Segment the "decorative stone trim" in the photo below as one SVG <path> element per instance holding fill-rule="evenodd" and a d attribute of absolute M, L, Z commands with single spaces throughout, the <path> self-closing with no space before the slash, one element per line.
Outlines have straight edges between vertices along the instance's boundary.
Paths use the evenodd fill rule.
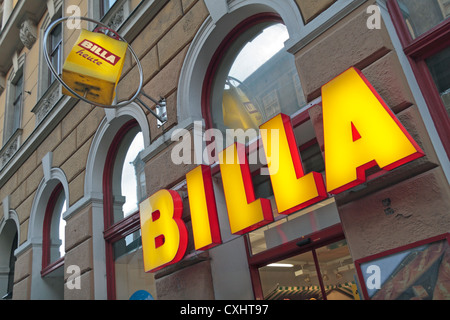
<path fill-rule="evenodd" d="M 29 49 L 31 49 L 34 43 L 36 42 L 37 38 L 37 28 L 35 24 L 32 20 L 28 19 L 26 19 L 21 23 L 19 36 L 22 43 Z"/>
<path fill-rule="evenodd" d="M 20 142 L 22 133 L 22 129 L 17 129 L 0 151 L 0 164 L 1 168 L 3 168 L 13 156 L 16 153 L 20 146 Z"/>
<path fill-rule="evenodd" d="M 107 26 L 113 30 L 118 30 L 121 25 L 123 24 L 126 19 L 125 15 L 128 14 L 129 2 L 128 0 L 123 0 L 125 1 L 117 1 L 111 9 L 110 9 L 102 20 L 102 22 L 106 24 Z"/>
<path fill-rule="evenodd" d="M 58 81 L 54 81 L 31 111 L 35 114 L 36 119 L 35 123 L 37 127 L 39 124 L 58 102 L 62 96 L 61 90 L 61 86 Z"/>

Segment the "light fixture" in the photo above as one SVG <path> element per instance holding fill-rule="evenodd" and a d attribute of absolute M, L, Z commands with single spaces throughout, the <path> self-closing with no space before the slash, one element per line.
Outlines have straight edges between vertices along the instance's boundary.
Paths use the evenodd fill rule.
<path fill-rule="evenodd" d="M 293 264 L 281 263 L 273 263 L 266 265 L 269 267 L 289 267 L 287 268 L 293 267 Z"/>

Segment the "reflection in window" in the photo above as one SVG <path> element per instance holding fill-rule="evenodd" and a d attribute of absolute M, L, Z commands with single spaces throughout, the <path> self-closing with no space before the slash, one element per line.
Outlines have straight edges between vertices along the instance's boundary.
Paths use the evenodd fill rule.
<path fill-rule="evenodd" d="M 143 256 L 140 230 L 126 236 L 113 244 L 116 292 L 116 299 L 121 300 L 128 300 L 136 291 L 143 290 L 150 294 L 153 299 L 157 299 L 156 292 L 156 285 L 153 273 L 148 273 L 144 272 Z"/>
<path fill-rule="evenodd" d="M 117 0 L 101 0 L 101 17 L 102 17 L 110 10 Z"/>
<path fill-rule="evenodd" d="M 61 74 L 62 68 L 61 62 L 62 56 L 61 58 L 62 50 L 62 27 L 59 23 L 52 31 L 50 35 L 50 51 L 49 55 L 51 63 L 53 67 L 58 74 Z M 50 71 L 49 75 L 48 84 L 49 87 L 55 79 L 54 75 Z"/>
<path fill-rule="evenodd" d="M 127 133 L 122 141 L 117 154 L 114 168 L 113 177 L 114 211 L 114 223 L 137 211 L 142 198 L 146 195 L 145 184 L 144 164 L 140 157 L 140 153 L 144 148 L 143 137 L 142 132 L 137 132 L 139 127 L 135 127 L 134 129 Z"/>
<path fill-rule="evenodd" d="M 62 189 L 59 194 L 55 203 L 51 220 L 50 237 L 51 246 L 50 251 L 50 263 L 54 262 L 65 255 L 65 230 L 66 222 L 63 218 L 63 215 L 66 210 L 67 204 L 64 193 L 64 190 Z"/>
<path fill-rule="evenodd" d="M 325 246 L 270 264 L 259 269 L 261 282 L 264 298 L 270 300 L 323 300 L 325 296 L 327 300 L 352 300 L 359 298 L 355 296 L 356 288 L 356 274 L 354 265 L 345 239 Z M 318 259 L 313 259 L 315 254 Z"/>
<path fill-rule="evenodd" d="M 450 16 L 450 0 L 397 0 L 409 31 L 413 39 L 421 35 L 431 29 Z"/>
<path fill-rule="evenodd" d="M 289 115 L 294 113 L 305 103 L 293 56 L 284 50 L 284 43 L 288 38 L 287 28 L 281 23 L 271 23 L 265 22 L 252 27 L 243 33 L 238 39 L 233 42 L 222 59 L 219 67 L 214 77 L 213 88 L 211 94 L 211 107 L 213 126 L 223 131 L 227 129 L 247 129 L 252 128 L 257 129 L 260 125 L 281 112 Z"/>
<path fill-rule="evenodd" d="M 438 90 L 445 107 L 448 115 L 450 116 L 450 59 L 450 48 L 448 48 L 432 56 L 425 60 L 428 66 L 431 74 Z"/>

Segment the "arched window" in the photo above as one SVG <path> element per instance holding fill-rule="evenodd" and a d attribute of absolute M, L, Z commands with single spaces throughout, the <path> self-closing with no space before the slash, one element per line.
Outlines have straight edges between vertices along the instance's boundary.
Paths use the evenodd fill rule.
<path fill-rule="evenodd" d="M 145 274 L 143 266 L 139 213 L 139 204 L 146 194 L 144 164 L 140 156 L 141 152 L 144 148 L 143 135 L 136 121 L 132 120 L 124 125 L 115 136 L 109 149 L 106 160 L 103 178 L 104 200 L 105 240 L 108 299 L 129 299 L 137 291 L 144 290 L 153 297 L 156 293 L 154 279 L 152 274 Z"/>
<path fill-rule="evenodd" d="M 63 215 L 66 209 L 66 201 L 64 189 L 62 183 L 58 183 L 51 193 L 46 204 L 43 222 L 42 237 L 42 268 L 40 273 L 43 282 L 49 290 L 41 296 L 47 295 L 53 299 L 64 299 L 64 260 L 65 252 L 64 248 L 65 242 L 65 220 L 63 220 Z"/>
<path fill-rule="evenodd" d="M 16 257 L 15 258 L 14 252 L 17 248 L 18 244 L 18 233 L 16 225 L 12 219 L 8 219 L 3 223 L 0 222 L 0 299 L 12 299 L 13 297 L 14 274 Z"/>
<path fill-rule="evenodd" d="M 218 48 L 207 73 L 203 94 L 205 103 L 204 112 L 210 127 L 218 128 L 223 132 L 227 129 L 257 129 L 262 124 L 279 113 L 290 115 L 299 110 L 305 103 L 293 55 L 287 52 L 284 47 L 284 43 L 289 37 L 287 29 L 278 15 L 270 13 L 256 15 L 247 19 L 234 28 Z"/>
<path fill-rule="evenodd" d="M 47 276 L 54 272 L 58 269 L 63 266 L 65 253 L 65 220 L 63 219 L 63 215 L 66 210 L 67 203 L 65 197 L 64 188 L 60 182 L 53 190 L 47 204 L 43 225 L 43 239 L 42 262 L 42 267 L 41 276 Z M 61 276 L 61 281 L 63 280 Z"/>

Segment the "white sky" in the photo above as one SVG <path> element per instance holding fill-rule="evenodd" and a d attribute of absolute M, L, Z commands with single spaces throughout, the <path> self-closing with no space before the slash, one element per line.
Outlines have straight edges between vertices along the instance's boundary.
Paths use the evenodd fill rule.
<path fill-rule="evenodd" d="M 268 27 L 251 42 L 247 43 L 237 57 L 230 71 L 229 75 L 236 78 L 241 81 L 243 81 L 263 64 L 272 57 L 284 47 L 284 43 L 288 38 L 288 32 L 286 28 L 283 24 L 275 24 L 275 25 Z"/>

